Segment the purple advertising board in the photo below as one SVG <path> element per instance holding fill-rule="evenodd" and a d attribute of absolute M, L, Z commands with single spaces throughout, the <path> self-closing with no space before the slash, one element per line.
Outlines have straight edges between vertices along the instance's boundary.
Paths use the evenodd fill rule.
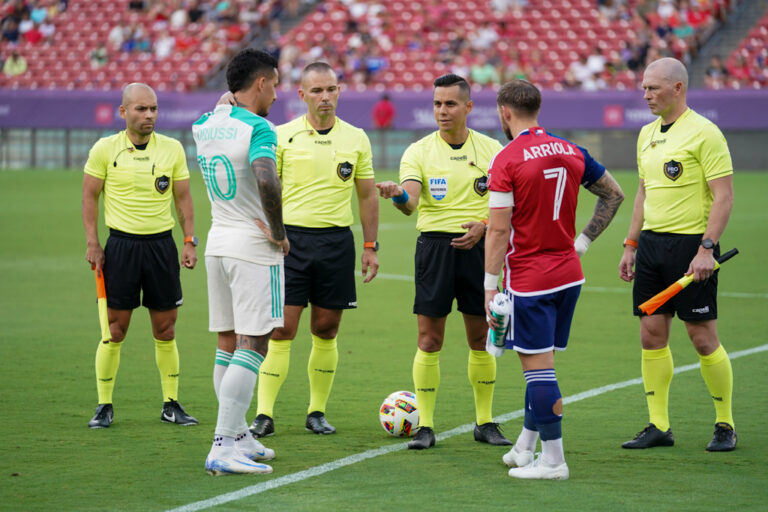
<path fill-rule="evenodd" d="M 125 126 L 119 115 L 120 91 L 54 91 L 0 90 L 0 128 L 57 128 L 119 130 Z M 635 130 L 654 119 L 642 97 L 642 91 L 579 92 L 573 91 L 562 92 L 544 91 L 540 123 L 550 130 Z M 693 90 L 688 93 L 688 102 L 691 107 L 714 122 L 723 130 L 768 130 L 768 90 L 712 91 Z M 160 114 L 157 125 L 158 131 L 188 129 L 201 114 L 212 109 L 220 94 L 219 92 L 179 94 L 159 93 Z M 427 130 L 436 128 L 431 105 L 431 91 L 389 93 L 397 112 L 394 128 L 404 130 Z M 372 128 L 371 110 L 381 93 L 343 91 L 337 112 L 341 118 L 364 129 Z M 469 118 L 470 127 L 480 130 L 499 130 L 494 91 L 473 93 L 474 109 Z M 305 112 L 305 106 L 294 91 L 280 92 L 268 118 L 275 124 L 280 124 Z"/>

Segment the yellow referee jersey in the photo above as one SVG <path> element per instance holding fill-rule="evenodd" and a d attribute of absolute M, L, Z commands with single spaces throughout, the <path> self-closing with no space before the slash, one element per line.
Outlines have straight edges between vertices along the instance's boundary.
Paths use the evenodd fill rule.
<path fill-rule="evenodd" d="M 355 179 L 374 179 L 370 141 L 364 131 L 337 118 L 329 134 L 322 135 L 312 128 L 305 115 L 276 128 L 278 140 L 277 157 L 277 171 L 282 183 L 283 217 L 285 224 L 313 228 L 350 226 L 353 222 L 351 200 Z"/>
<path fill-rule="evenodd" d="M 418 207 L 417 229 L 422 232 L 438 232 L 461 233 L 467 231 L 460 226 L 470 221 L 480 221 L 488 218 L 488 199 L 487 178 L 489 162 L 502 147 L 498 141 L 473 130 L 469 130 L 469 136 L 461 149 L 453 149 L 436 131 L 410 145 L 402 156 L 399 177 L 401 184 L 408 180 L 415 180 L 422 184 Z"/>
<path fill-rule="evenodd" d="M 689 108 L 679 117 L 665 133 L 661 133 L 661 118 L 643 127 L 640 132 L 637 144 L 637 162 L 640 178 L 644 180 L 646 199 L 644 205 L 644 223 L 642 229 L 668 233 L 689 234 L 700 234 L 705 232 L 713 198 L 707 182 L 733 173 L 731 157 L 725 138 L 716 125 Z"/>
<path fill-rule="evenodd" d="M 137 150 L 125 132 L 121 131 L 114 135 L 102 138 L 91 148 L 84 172 L 104 181 L 104 200 L 105 222 L 108 227 L 132 234 L 154 234 L 172 229 L 174 221 L 171 211 L 173 181 L 189 180 L 189 176 L 184 149 L 178 140 L 153 132 L 145 150 Z"/>

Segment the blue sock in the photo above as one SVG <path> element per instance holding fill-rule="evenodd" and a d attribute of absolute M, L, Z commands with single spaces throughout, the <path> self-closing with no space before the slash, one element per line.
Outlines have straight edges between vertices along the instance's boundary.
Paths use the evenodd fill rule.
<path fill-rule="evenodd" d="M 538 431 L 536 425 L 531 403 L 529 397 L 529 392 L 528 387 L 526 387 L 524 413 L 524 428 L 533 431 Z"/>
<path fill-rule="evenodd" d="M 562 437 L 561 423 L 562 419 L 562 407 L 561 396 L 554 369 L 546 369 L 542 370 L 533 370 L 524 372 L 527 383 L 526 393 L 529 399 L 536 430 L 538 430 L 542 441 L 556 440 Z"/>

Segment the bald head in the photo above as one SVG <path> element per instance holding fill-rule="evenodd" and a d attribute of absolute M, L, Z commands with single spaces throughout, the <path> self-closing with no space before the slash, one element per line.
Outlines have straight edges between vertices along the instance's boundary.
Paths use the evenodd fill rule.
<path fill-rule="evenodd" d="M 122 105 L 127 106 L 138 101 L 140 99 L 147 99 L 148 97 L 153 99 L 152 103 L 157 103 L 156 95 L 153 89 L 144 83 L 131 83 L 124 87 L 122 94 Z"/>
<path fill-rule="evenodd" d="M 687 91 L 688 85 L 688 73 L 683 63 L 674 58 L 667 57 L 656 60 L 647 66 L 645 73 L 647 74 L 652 73 L 659 77 L 672 83 L 681 82 L 683 87 L 683 91 Z"/>

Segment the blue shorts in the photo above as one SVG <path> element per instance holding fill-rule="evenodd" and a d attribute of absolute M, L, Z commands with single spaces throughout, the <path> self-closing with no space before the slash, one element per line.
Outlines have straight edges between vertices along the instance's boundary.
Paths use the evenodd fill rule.
<path fill-rule="evenodd" d="M 525 354 L 532 354 L 548 352 L 553 350 L 562 351 L 566 348 L 575 307 L 582 285 L 577 285 L 559 291 L 533 296 L 525 296 L 513 295 L 507 289 L 506 293 L 513 302 L 513 311 L 506 339 L 506 348 Z"/>

